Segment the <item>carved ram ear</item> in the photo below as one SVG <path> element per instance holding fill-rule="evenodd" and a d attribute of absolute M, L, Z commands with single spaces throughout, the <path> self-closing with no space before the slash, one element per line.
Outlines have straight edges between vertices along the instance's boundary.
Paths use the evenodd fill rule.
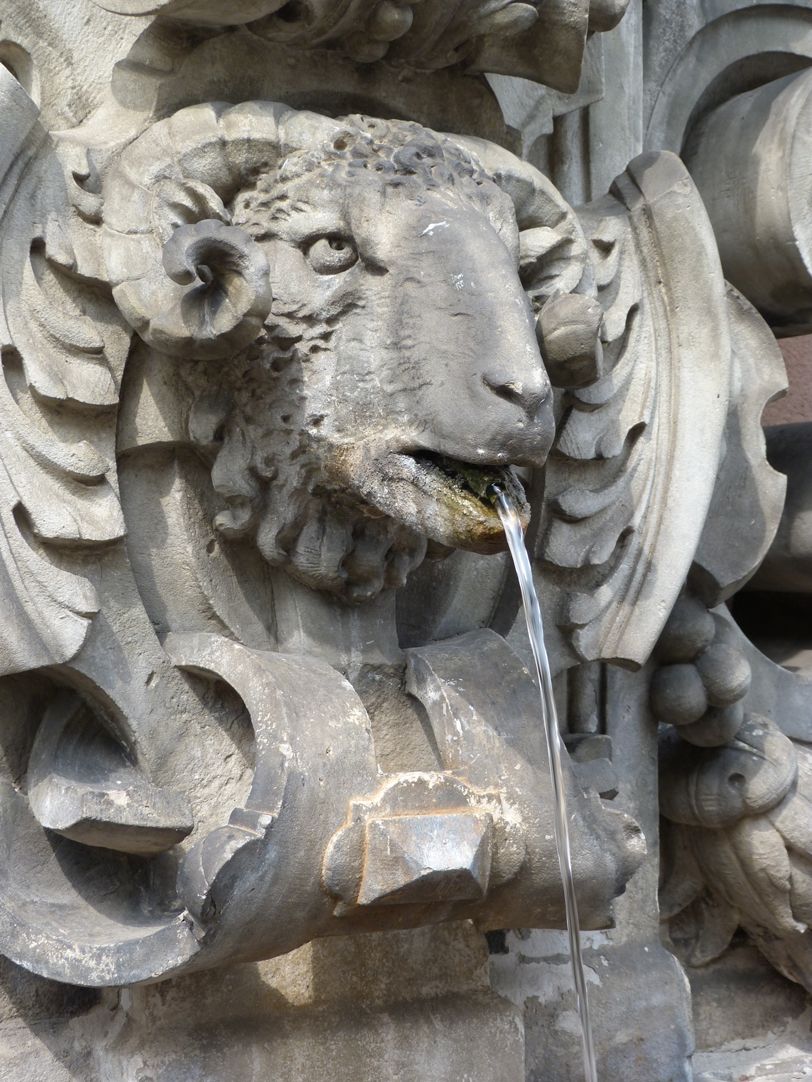
<path fill-rule="evenodd" d="M 227 357 L 257 338 L 272 306 L 268 264 L 260 247 L 243 231 L 230 225 L 227 204 L 245 182 L 259 173 L 273 171 L 284 154 L 312 138 L 323 138 L 337 130 L 336 122 L 274 103 L 253 102 L 234 107 L 222 104 L 204 104 L 187 108 L 150 128 L 127 149 L 106 182 L 104 210 L 104 253 L 114 298 L 126 320 L 148 344 L 162 352 L 200 359 Z"/>

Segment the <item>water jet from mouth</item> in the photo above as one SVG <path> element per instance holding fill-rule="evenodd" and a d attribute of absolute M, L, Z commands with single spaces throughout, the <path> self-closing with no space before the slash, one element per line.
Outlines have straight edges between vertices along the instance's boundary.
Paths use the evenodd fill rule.
<path fill-rule="evenodd" d="M 582 1031 L 585 1082 L 598 1082 L 596 1063 L 580 937 L 580 928 L 575 890 L 562 762 L 562 746 L 554 697 L 552 679 L 545 642 L 541 609 L 534 585 L 520 517 L 511 499 L 498 486 L 492 485 L 487 495 L 494 500 L 502 523 L 519 582 L 527 627 L 536 669 L 540 694 L 542 722 L 545 735 L 555 807 L 555 839 L 564 893 L 566 917 L 572 967 Z"/>

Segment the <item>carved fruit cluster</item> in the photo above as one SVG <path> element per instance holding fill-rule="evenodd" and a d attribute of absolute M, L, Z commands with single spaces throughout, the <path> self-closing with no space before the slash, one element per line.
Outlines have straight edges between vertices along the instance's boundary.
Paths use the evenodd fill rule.
<path fill-rule="evenodd" d="M 723 746 L 734 738 L 745 720 L 743 701 L 750 687 L 751 674 L 749 664 L 740 651 L 724 640 L 725 622 L 713 616 L 698 599 L 684 595 L 677 603 L 659 640 L 657 653 L 660 664 L 651 681 L 651 703 L 654 714 L 660 721 L 674 725 L 680 736 L 689 743 L 702 747 Z"/>

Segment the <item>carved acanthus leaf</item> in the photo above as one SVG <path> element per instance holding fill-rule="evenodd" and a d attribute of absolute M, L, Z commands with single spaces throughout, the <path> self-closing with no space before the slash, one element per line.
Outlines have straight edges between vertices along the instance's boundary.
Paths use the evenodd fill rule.
<path fill-rule="evenodd" d="M 110 543 L 123 535 L 123 522 L 113 480 L 113 411 L 117 402 L 119 378 L 129 340 L 109 301 L 97 293 L 77 256 L 71 234 L 90 227 L 74 213 L 66 175 L 55 148 L 36 125 L 36 108 L 7 69 L 0 68 L 0 104 L 4 145 L 18 148 L 0 182 L 0 259 L 0 351 L 3 357 L 0 384 L 0 560 L 6 616 L 0 635 L 0 674 L 68 660 L 81 646 L 98 602 L 82 555 L 91 546 Z"/>
<path fill-rule="evenodd" d="M 745 817 L 732 826 L 717 830 L 669 824 L 668 837 L 689 849 L 704 882 L 705 892 L 672 915 L 671 934 L 684 945 L 690 965 L 703 965 L 719 956 L 727 947 L 736 927 L 741 925 L 770 961 L 790 979 L 812 988 L 812 965 L 810 961 L 810 918 L 812 914 L 812 879 L 810 875 L 812 846 L 808 769 L 804 763 L 797 786 L 774 808 L 765 814 Z M 666 865 L 666 882 L 673 882 L 678 869 Z M 801 751 L 802 763 L 809 752 Z"/>
<path fill-rule="evenodd" d="M 728 948 L 739 927 L 739 913 L 733 908 L 706 891 L 701 894 L 672 921 L 669 928 L 671 939 L 680 957 L 691 966 L 698 967 L 708 964 L 721 956 Z"/>
<path fill-rule="evenodd" d="M 730 348 L 725 311 L 724 285 L 712 234 L 698 196 L 682 164 L 671 155 L 649 155 L 636 160 L 614 186 L 612 196 L 584 209 L 581 215 L 591 241 L 591 254 L 604 315 L 602 375 L 587 387 L 569 391 L 563 401 L 564 415 L 547 473 L 546 528 L 537 553 L 546 570 L 545 593 L 553 593 L 557 622 L 577 658 L 642 663 L 650 652 L 686 576 L 702 530 L 717 473 L 730 383 Z"/>

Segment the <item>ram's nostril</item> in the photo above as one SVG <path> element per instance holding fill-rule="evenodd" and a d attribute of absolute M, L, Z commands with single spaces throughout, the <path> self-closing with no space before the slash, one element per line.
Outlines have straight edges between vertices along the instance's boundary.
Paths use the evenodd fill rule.
<path fill-rule="evenodd" d="M 483 374 L 483 383 L 498 397 L 517 404 L 522 404 L 524 388 L 520 381 L 497 374 Z"/>
<path fill-rule="evenodd" d="M 506 373 L 491 372 L 483 374 L 482 379 L 484 384 L 496 396 L 517 406 L 531 418 L 536 415 L 548 397 L 549 391 L 549 385 L 546 380 L 538 379 L 532 379 L 526 382 Z"/>

